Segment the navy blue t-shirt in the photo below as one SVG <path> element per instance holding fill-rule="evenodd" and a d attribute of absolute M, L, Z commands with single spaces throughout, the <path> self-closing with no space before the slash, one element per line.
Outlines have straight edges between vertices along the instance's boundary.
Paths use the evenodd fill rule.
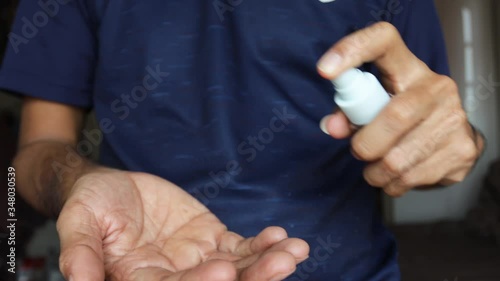
<path fill-rule="evenodd" d="M 127 170 L 148 172 L 172 181 L 188 191 L 205 204 L 232 230 L 246 236 L 255 235 L 266 226 L 281 225 L 293 236 L 307 240 L 311 247 L 310 257 L 289 280 L 336 281 L 399 280 L 395 243 L 376 210 L 376 190 L 368 186 L 362 177 L 363 164 L 352 157 L 348 140 L 335 140 L 321 132 L 318 125 L 321 118 L 335 109 L 332 85 L 317 74 L 315 64 L 322 54 L 342 37 L 377 21 L 389 21 L 397 27 L 411 50 L 434 70 L 446 74 L 448 70 L 442 34 L 432 0 L 206 0 L 21 0 L 0 77 L 0 87 L 14 92 L 95 110 L 98 121 L 104 133 L 100 154 L 101 164 Z M 78 148 L 83 152 L 90 150 L 86 142 Z M 377 73 L 368 63 L 363 69 Z"/>

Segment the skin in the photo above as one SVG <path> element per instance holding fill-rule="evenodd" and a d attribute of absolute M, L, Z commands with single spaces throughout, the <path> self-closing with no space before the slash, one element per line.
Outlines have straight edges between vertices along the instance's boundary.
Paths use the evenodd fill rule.
<path fill-rule="evenodd" d="M 324 78 L 333 79 L 346 70 L 360 65 L 366 62 L 373 62 L 381 71 L 383 84 L 388 92 L 394 94 L 391 101 L 371 123 L 358 130 L 351 125 L 344 114 L 340 111 L 325 117 L 321 125 L 332 137 L 340 139 L 352 136 L 352 152 L 356 158 L 370 163 L 364 171 L 364 177 L 371 186 L 382 188 L 389 195 L 397 197 L 401 196 L 413 188 L 434 185 L 449 185 L 461 181 L 467 176 L 484 149 L 484 139 L 470 125 L 462 105 L 457 85 L 451 78 L 434 73 L 407 48 L 395 27 L 388 23 L 381 22 L 347 36 L 330 49 L 318 62 L 318 71 Z"/>
<path fill-rule="evenodd" d="M 180 188 L 170 182 L 150 174 L 114 170 L 96 165 L 66 149 L 77 146 L 78 133 L 82 128 L 84 112 L 77 108 L 37 99 L 26 98 L 23 105 L 19 151 L 14 162 L 17 171 L 18 189 L 24 198 L 40 211 L 48 215 L 58 216 L 57 227 L 61 244 L 60 267 L 65 279 L 73 281 L 118 280 L 123 281 L 157 280 L 166 281 L 212 281 L 236 280 L 249 281 L 266 280 L 271 281 L 284 279 L 295 271 L 296 265 L 308 257 L 309 247 L 305 241 L 288 237 L 286 231 L 278 227 L 268 227 L 255 237 L 245 238 L 231 231 L 200 203 Z M 56 162 L 71 167 L 63 173 L 61 181 L 51 166 Z"/>
<path fill-rule="evenodd" d="M 120 171 L 99 166 L 73 153 L 82 127 L 84 113 L 81 109 L 28 97 L 23 106 L 19 151 L 14 162 L 18 176 L 18 190 L 35 208 L 49 215 L 58 216 L 57 226 L 61 242 L 60 266 L 65 278 L 71 281 L 118 280 L 205 281 L 268 281 L 283 280 L 295 270 L 296 265 L 308 257 L 309 247 L 303 240 L 288 237 L 284 229 L 276 227 L 267 228 L 255 237 L 245 238 L 232 232 L 200 203 L 172 183 L 149 174 Z M 348 68 L 373 60 L 382 71 L 386 88 L 396 95 L 388 106 L 373 123 L 357 131 L 352 130 L 345 116 L 340 112 L 325 118 L 322 123 L 334 138 L 343 138 L 353 135 L 352 149 L 356 156 L 371 163 L 365 170 L 365 177 L 371 185 L 383 187 L 390 195 L 400 195 L 412 187 L 438 182 L 459 181 L 468 173 L 481 151 L 483 141 L 471 128 L 461 107 L 456 86 L 451 79 L 432 72 L 407 49 L 394 27 L 386 23 L 372 26 L 347 37 L 334 46 L 318 64 L 320 74 L 331 80 Z M 52 164 L 56 162 L 62 163 L 69 167 L 62 176 L 55 173 Z"/>
<path fill-rule="evenodd" d="M 267 280 L 282 280 L 295 271 L 295 265 L 307 258 L 309 247 L 304 241 L 294 238 L 289 238 L 283 229 L 276 227 L 267 228 L 254 238 L 245 239 L 236 233 L 232 232 L 201 204 L 177 186 L 158 177 L 142 173 L 133 173 L 103 169 L 101 171 L 88 174 L 78 179 L 73 190 L 61 213 L 57 225 L 62 243 L 61 266 L 62 272 L 72 280 L 103 280 L 105 275 L 110 280 L 163 280 L 167 281 L 188 280 L 215 280 L 219 281 L 246 280 L 250 281 Z"/>

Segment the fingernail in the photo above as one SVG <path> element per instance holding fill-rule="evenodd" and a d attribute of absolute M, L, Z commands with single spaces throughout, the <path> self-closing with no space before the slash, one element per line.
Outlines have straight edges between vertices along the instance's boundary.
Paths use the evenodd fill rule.
<path fill-rule="evenodd" d="M 338 53 L 334 52 L 330 52 L 323 56 L 319 61 L 317 65 L 318 69 L 322 71 L 324 73 L 328 75 L 332 74 L 342 62 L 342 58 Z"/>
<path fill-rule="evenodd" d="M 68 281 L 73 281 L 73 278 L 70 274 Z"/>
<path fill-rule="evenodd" d="M 327 121 L 329 120 L 329 116 L 326 116 L 322 118 L 320 122 L 320 128 L 325 134 L 330 135 L 327 129 Z"/>

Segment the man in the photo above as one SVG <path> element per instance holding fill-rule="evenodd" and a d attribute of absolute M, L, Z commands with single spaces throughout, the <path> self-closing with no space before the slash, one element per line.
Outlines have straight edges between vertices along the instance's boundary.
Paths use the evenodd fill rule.
<path fill-rule="evenodd" d="M 0 81 L 2 88 L 27 96 L 23 105 L 20 148 L 15 161 L 19 192 L 41 211 L 57 216 L 61 245 L 61 271 L 70 280 L 220 280 L 399 280 L 394 240 L 375 211 L 376 186 L 397 197 L 412 188 L 460 181 L 466 176 L 483 149 L 483 140 L 468 123 L 454 82 L 447 76 L 446 55 L 437 17 L 431 0 L 243 1 L 199 1 L 76 0 L 68 3 L 52 1 L 21 1 Z M 379 75 L 387 90 L 394 95 L 390 103 L 372 123 L 355 132 L 341 111 L 323 118 L 334 109 L 331 80 L 349 68 L 360 66 Z M 104 135 L 83 132 L 102 146 L 99 165 L 76 156 L 93 150 L 89 142 L 78 142 L 85 110 L 93 107 Z M 40 10 L 48 15 L 46 24 L 35 25 L 41 18 Z"/>

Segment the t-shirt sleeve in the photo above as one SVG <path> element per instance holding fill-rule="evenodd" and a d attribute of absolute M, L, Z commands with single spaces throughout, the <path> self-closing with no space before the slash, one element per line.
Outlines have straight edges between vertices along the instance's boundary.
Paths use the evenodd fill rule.
<path fill-rule="evenodd" d="M 19 4 L 16 17 L 10 34 L 6 53 L 0 69 L 0 89 L 24 95 L 86 108 L 91 107 L 94 69 L 96 61 L 96 44 L 95 33 L 83 0 L 43 0 L 39 1 L 27 0 L 21 0 Z"/>
<path fill-rule="evenodd" d="M 390 21 L 399 31 L 410 50 L 420 59 L 426 63 L 432 70 L 440 74 L 449 75 L 449 69 L 445 43 L 439 18 L 434 4 L 434 0 L 388 0 L 388 8 L 390 8 L 392 16 Z"/>

